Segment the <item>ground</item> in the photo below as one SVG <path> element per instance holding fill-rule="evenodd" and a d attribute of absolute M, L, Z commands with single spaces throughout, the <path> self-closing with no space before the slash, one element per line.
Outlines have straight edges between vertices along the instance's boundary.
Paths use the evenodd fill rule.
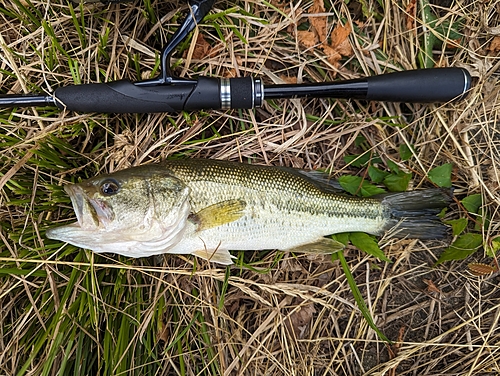
<path fill-rule="evenodd" d="M 343 80 L 426 67 L 458 67 L 467 69 L 474 81 L 466 100 L 446 103 L 408 104 L 333 98 L 274 100 L 255 110 L 209 110 L 179 113 L 137 114 L 87 114 L 42 107 L 0 109 L 0 305 L 0 374 L 61 375 L 69 374 L 248 375 L 497 375 L 500 348 L 498 271 L 493 254 L 498 245 L 499 100 L 500 12 L 498 1 L 324 1 L 247 1 L 217 1 L 210 14 L 172 56 L 172 71 L 180 77 L 212 77 L 261 76 L 266 85 Z M 456 230 L 453 237 L 436 241 L 379 239 L 379 245 L 391 262 L 382 261 L 349 244 L 342 254 L 354 278 L 349 279 L 341 265 L 343 257 L 306 255 L 275 251 L 235 252 L 236 264 L 226 268 L 185 255 L 132 259 L 109 254 L 101 255 L 45 238 L 46 229 L 74 220 L 74 213 L 62 185 L 118 169 L 173 158 L 199 157 L 325 170 L 335 178 L 355 175 L 373 183 L 373 167 L 392 179 L 375 182 L 378 187 L 394 189 L 394 181 L 409 190 L 452 184 L 455 199 L 441 217 Z M 158 73 L 158 54 L 188 10 L 184 2 L 147 0 L 108 5 L 65 1 L 12 0 L 0 6 L 0 93 L 51 93 L 58 87 L 75 84 L 152 78 Z M 392 343 L 384 341 L 369 324 L 350 284 L 354 280 L 374 324 Z M 446 248 L 459 238 L 478 242 L 459 246 L 451 261 L 437 262 Z"/>

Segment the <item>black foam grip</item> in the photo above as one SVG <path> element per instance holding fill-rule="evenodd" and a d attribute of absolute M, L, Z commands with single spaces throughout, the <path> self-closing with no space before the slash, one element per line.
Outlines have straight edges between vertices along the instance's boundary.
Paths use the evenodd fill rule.
<path fill-rule="evenodd" d="M 77 85 L 58 88 L 55 92 L 56 103 L 59 108 L 65 108 L 69 110 L 80 112 L 121 113 L 144 113 L 167 112 L 175 112 L 183 110 L 187 99 L 195 85 L 177 85 L 137 86 L 129 81 L 115 81 L 110 83 Z"/>
<path fill-rule="evenodd" d="M 220 90 L 219 79 L 215 78 L 199 77 L 196 86 L 192 91 L 189 97 L 186 102 L 184 109 L 187 110 L 214 109 L 221 109 Z"/>
<path fill-rule="evenodd" d="M 230 79 L 231 104 L 231 108 L 236 109 L 250 109 L 254 107 L 253 79 L 250 77 L 243 77 L 239 78 L 234 78 Z"/>
<path fill-rule="evenodd" d="M 470 87 L 471 81 L 470 75 L 465 69 L 457 68 L 440 68 L 436 69 L 428 69 L 404 71 L 370 77 L 367 78 L 368 88 L 366 99 L 380 101 L 403 102 L 418 102 L 422 103 L 439 102 L 446 102 L 461 99 L 465 96 Z"/>

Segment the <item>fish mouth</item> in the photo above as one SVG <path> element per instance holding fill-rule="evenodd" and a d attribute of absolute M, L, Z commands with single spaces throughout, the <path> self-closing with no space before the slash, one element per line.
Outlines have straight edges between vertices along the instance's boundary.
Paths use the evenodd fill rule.
<path fill-rule="evenodd" d="M 65 186 L 64 189 L 70 198 L 77 218 L 77 222 L 82 230 L 95 230 L 99 228 L 106 227 L 114 218 L 114 214 L 110 206 L 101 200 L 89 197 L 83 188 L 75 184 Z"/>
<path fill-rule="evenodd" d="M 82 188 L 77 185 L 68 185 L 64 187 L 64 189 L 70 198 L 77 218 L 77 222 L 79 226 L 83 229 L 93 230 L 99 226 L 99 222 L 97 214 L 95 210 L 87 198 L 87 196 Z"/>

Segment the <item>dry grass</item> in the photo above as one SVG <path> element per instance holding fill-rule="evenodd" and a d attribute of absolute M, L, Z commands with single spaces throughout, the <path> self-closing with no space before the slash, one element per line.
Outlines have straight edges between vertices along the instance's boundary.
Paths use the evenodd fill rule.
<path fill-rule="evenodd" d="M 362 375 L 497 375 L 500 371 L 500 313 L 498 275 L 472 277 L 466 266 L 469 261 L 489 261 L 480 251 L 464 261 L 449 262 L 433 268 L 443 245 L 414 241 L 391 241 L 383 249 L 394 263 L 382 263 L 350 247 L 345 255 L 377 325 L 395 344 L 390 346 L 380 341 L 359 313 L 340 265 L 326 257 L 298 256 L 273 252 L 240 254 L 241 265 L 226 269 L 194 259 L 174 256 L 163 259 L 139 260 L 100 256 L 45 239 L 44 231 L 56 221 L 67 221 L 73 214 L 60 185 L 103 172 L 171 157 L 207 157 L 304 168 L 332 168 L 337 175 L 364 173 L 344 162 L 343 156 L 362 152 L 355 139 L 364 136 L 366 149 L 396 164 L 413 174 L 412 187 L 429 186 L 428 170 L 451 161 L 456 197 L 481 193 L 489 220 L 478 227 L 487 243 L 499 235 L 499 200 L 500 136 L 497 126 L 500 117 L 499 50 L 494 44 L 500 37 L 500 9 L 497 1 L 456 0 L 432 7 L 442 20 L 463 20 L 461 45 L 455 49 L 435 48 L 436 65 L 468 67 L 476 82 L 465 102 L 436 105 L 373 103 L 319 99 L 278 101 L 256 110 L 183 114 L 112 115 L 68 113 L 43 109 L 9 109 L 0 111 L 0 216 L 1 230 L 0 307 L 0 374 L 61 374 Z M 212 18 L 197 29 L 211 45 L 211 52 L 198 60 L 188 43 L 174 58 L 178 75 L 261 75 L 267 83 L 280 83 L 287 77 L 316 81 L 353 78 L 387 71 L 417 68 L 422 26 L 417 16 L 416 29 L 407 29 L 407 2 L 325 2 L 329 34 L 339 19 L 356 25 L 349 39 L 355 52 L 335 67 L 319 48 L 305 48 L 297 42 L 296 29 L 306 20 L 311 1 L 249 1 L 217 2 L 213 14 L 232 9 L 225 18 Z M 48 91 L 78 81 L 83 83 L 148 76 L 155 66 L 155 55 L 178 24 L 177 11 L 186 6 L 165 1 L 137 1 L 121 5 L 76 7 L 73 19 L 67 1 L 0 1 L 0 85 L 2 92 Z M 409 161 L 401 161 L 398 148 L 403 144 L 413 145 L 416 153 Z M 458 204 L 446 214 L 450 219 L 467 215 Z"/>

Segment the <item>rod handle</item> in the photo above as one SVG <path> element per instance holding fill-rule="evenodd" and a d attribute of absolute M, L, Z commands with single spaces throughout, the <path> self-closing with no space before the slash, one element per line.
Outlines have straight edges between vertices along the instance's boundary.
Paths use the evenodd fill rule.
<path fill-rule="evenodd" d="M 182 110 L 185 101 L 192 89 L 190 85 L 169 86 L 167 92 L 164 86 L 140 87 L 127 80 L 109 82 L 108 83 L 73 85 L 57 88 L 54 94 L 57 106 L 62 109 L 73 111 L 86 113 L 90 112 L 109 113 L 143 113 L 166 112 L 174 112 Z"/>
<path fill-rule="evenodd" d="M 190 111 L 209 109 L 251 108 L 261 105 L 263 88 L 260 80 L 251 77 L 224 79 L 201 77 L 196 81 L 188 81 L 175 84 L 148 86 L 140 86 L 126 80 L 107 83 L 75 85 L 58 88 L 55 92 L 55 102 L 59 108 L 79 112 L 120 113 L 148 113 Z"/>
<path fill-rule="evenodd" d="M 366 100 L 397 102 L 430 103 L 433 102 L 445 102 L 463 99 L 466 95 L 471 86 L 471 77 L 469 73 L 465 68 L 438 68 L 404 71 L 375 76 L 367 77 L 368 90 L 366 96 Z"/>

